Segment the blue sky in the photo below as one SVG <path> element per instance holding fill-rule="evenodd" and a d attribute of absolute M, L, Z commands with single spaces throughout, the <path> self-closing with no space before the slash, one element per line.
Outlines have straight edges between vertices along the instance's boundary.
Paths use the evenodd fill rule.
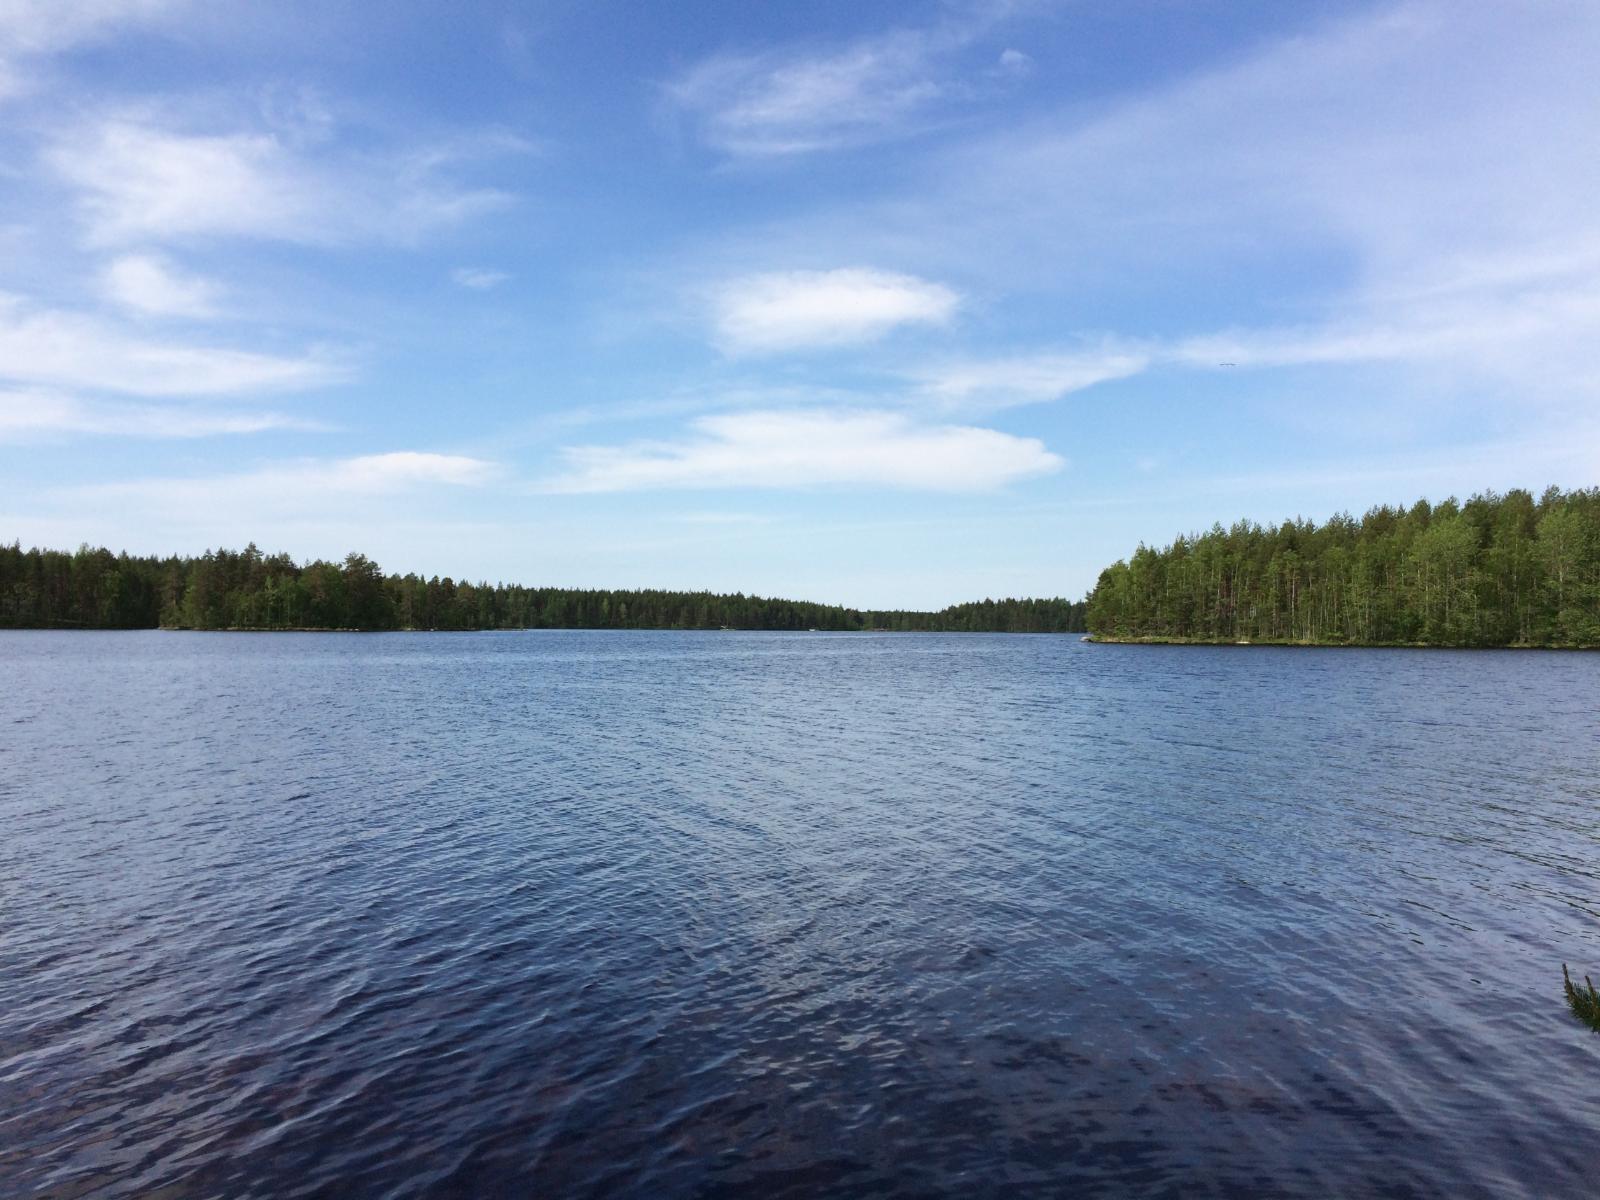
<path fill-rule="evenodd" d="M 1102 568 L 1137 545 L 1246 516 L 1266 521 L 1495 488 L 1594 485 L 1600 451 L 1600 7 L 1589 0 L 1283 4 L 1216 0 L 965 4 L 248 3 L 243 0 L 0 0 L 0 538 L 165 553 L 256 543 L 307 558 L 363 549 L 389 569 L 559 585 L 706 587 L 869 605 L 929 606 L 1002 594 L 1082 595 Z"/>

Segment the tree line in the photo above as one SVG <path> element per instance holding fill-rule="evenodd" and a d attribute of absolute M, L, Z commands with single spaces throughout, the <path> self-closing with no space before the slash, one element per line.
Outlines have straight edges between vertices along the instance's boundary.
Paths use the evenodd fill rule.
<path fill-rule="evenodd" d="M 353 552 L 340 563 L 319 560 L 300 564 L 285 554 L 265 555 L 252 543 L 242 551 L 214 550 L 197 557 L 137 557 L 84 546 L 75 552 L 0 545 L 0 628 L 219 629 L 483 630 L 541 628 L 962 631 L 967 632 L 1066 632 L 1083 630 L 1084 604 L 1060 599 L 1004 599 L 961 604 L 938 611 L 868 610 L 746 595 L 654 590 L 611 590 L 529 587 L 414 575 L 387 575 L 367 556 Z"/>
<path fill-rule="evenodd" d="M 1270 528 L 1245 521 L 1181 538 L 1160 550 L 1141 545 L 1131 557 L 1106 569 L 1088 598 L 1087 622 L 1094 635 L 1111 638 L 1465 646 L 1600 646 L 1600 488 L 1565 491 L 1552 487 L 1536 500 L 1527 490 L 1476 494 L 1464 503 L 1452 498 L 1434 506 L 1421 499 L 1408 508 L 1376 506 L 1358 520 L 1344 512 L 1321 524 L 1299 519 Z"/>

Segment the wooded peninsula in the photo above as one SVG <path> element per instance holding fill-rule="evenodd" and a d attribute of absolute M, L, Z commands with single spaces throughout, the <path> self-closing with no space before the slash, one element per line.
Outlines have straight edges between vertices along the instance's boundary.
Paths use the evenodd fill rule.
<path fill-rule="evenodd" d="M 264 555 L 252 544 L 241 551 L 215 550 L 198 557 L 136 557 L 84 546 L 75 552 L 0 546 L 0 627 L 23 628 L 254 630 L 495 630 L 550 628 L 615 629 L 704 629 L 974 632 L 1082 632 L 1085 604 L 1057 598 L 988 600 L 952 606 L 937 612 L 859 610 L 840 606 L 711 592 L 570 589 L 456 581 L 449 578 L 387 575 L 365 555 L 353 552 L 341 563 L 320 561 L 298 564 L 286 554 Z"/>
<path fill-rule="evenodd" d="M 1372 508 L 1360 520 L 1342 513 L 1321 525 L 1298 519 L 1270 529 L 1247 521 L 1178 539 L 1160 551 L 1143 546 L 1102 573 L 1088 600 L 1087 622 L 1097 640 L 1122 640 L 1485 647 L 1600 647 L 1600 488 L 1563 491 L 1551 487 L 1537 500 L 1525 490 L 1475 495 L 1467 501 Z"/>

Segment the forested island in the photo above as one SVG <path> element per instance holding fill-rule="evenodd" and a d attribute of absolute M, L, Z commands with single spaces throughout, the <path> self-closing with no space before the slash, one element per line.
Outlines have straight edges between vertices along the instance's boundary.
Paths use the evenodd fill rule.
<path fill-rule="evenodd" d="M 252 544 L 241 551 L 215 550 L 198 557 L 137 557 L 84 546 L 75 552 L 20 548 L 0 545 L 0 627 L 15 628 L 258 630 L 320 629 L 465 631 L 545 628 L 798 630 L 1058 633 L 1084 630 L 1084 604 L 1057 598 L 988 600 L 952 606 L 936 612 L 858 610 L 841 606 L 732 594 L 646 590 L 595 590 L 478 583 L 435 577 L 387 575 L 368 557 L 353 552 L 341 563 L 320 561 L 298 564 L 286 554 L 264 555 Z"/>
<path fill-rule="evenodd" d="M 1600 647 L 1600 489 L 1550 490 L 1537 499 L 1524 490 L 1475 495 L 1464 503 L 1418 501 L 1409 508 L 1375 507 L 1359 519 L 1343 513 L 1321 524 L 1298 519 L 1270 529 L 1247 521 L 1176 540 L 1162 550 L 1144 547 L 1104 571 L 1088 599 L 1087 622 L 1096 639 L 1310 644 L 1569 647 Z"/>

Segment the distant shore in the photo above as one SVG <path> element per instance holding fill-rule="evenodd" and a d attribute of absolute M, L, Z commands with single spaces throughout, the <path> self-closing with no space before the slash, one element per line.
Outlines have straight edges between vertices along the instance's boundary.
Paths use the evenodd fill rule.
<path fill-rule="evenodd" d="M 1085 602 L 1056 597 L 1011 597 L 951 604 L 937 611 L 863 608 L 746 594 L 640 588 L 606 589 L 472 582 L 433 575 L 387 575 L 368 557 L 353 551 L 341 563 L 316 560 L 300 563 L 286 554 L 265 555 L 251 542 L 243 551 L 215 550 L 198 557 L 129 556 L 83 545 L 75 552 L 0 544 L 0 628 L 185 629 L 215 631 L 462 631 L 540 629 L 744 629 L 773 631 L 1084 632 Z"/>
<path fill-rule="evenodd" d="M 869 628 L 842 629 L 821 627 L 805 629 L 726 626 L 540 626 L 451 629 L 413 627 L 381 629 L 329 626 L 225 626 L 212 627 L 182 626 L 142 626 L 122 627 L 55 624 L 51 625 L 0 626 L 0 631 L 25 632 L 87 632 L 91 633 L 174 632 L 273 634 L 280 633 L 380 633 L 384 634 L 578 632 L 688 632 L 707 633 L 726 632 L 866 634 L 1014 634 L 1085 637 L 1082 630 L 915 629 Z"/>
<path fill-rule="evenodd" d="M 1529 643 L 1510 643 L 1497 645 L 1457 644 L 1434 642 L 1361 642 L 1272 639 L 1216 639 L 1144 636 L 1136 637 L 1117 637 L 1090 633 L 1081 637 L 1082 641 L 1103 644 L 1134 645 L 1176 645 L 1238 647 L 1272 647 L 1362 649 L 1516 650 L 1600 650 L 1600 645 L 1589 644 Z"/>
<path fill-rule="evenodd" d="M 839 629 L 835 628 L 787 629 L 754 627 L 664 626 L 575 626 L 540 626 L 461 629 L 407 628 L 368 630 L 351 627 L 203 627 L 159 626 L 148 630 L 155 632 L 251 633 L 387 633 L 391 634 L 438 633 L 615 632 L 694 632 L 705 633 L 728 632 L 866 634 L 906 634 L 913 633 L 970 634 L 1019 633 L 1042 636 L 1084 636 L 1084 631 L 1078 630 L 893 629 L 883 628 Z M 102 628 L 87 631 L 104 632 L 131 632 L 140 630 L 107 630 Z M 58 630 L 63 627 L 46 627 Z"/>

